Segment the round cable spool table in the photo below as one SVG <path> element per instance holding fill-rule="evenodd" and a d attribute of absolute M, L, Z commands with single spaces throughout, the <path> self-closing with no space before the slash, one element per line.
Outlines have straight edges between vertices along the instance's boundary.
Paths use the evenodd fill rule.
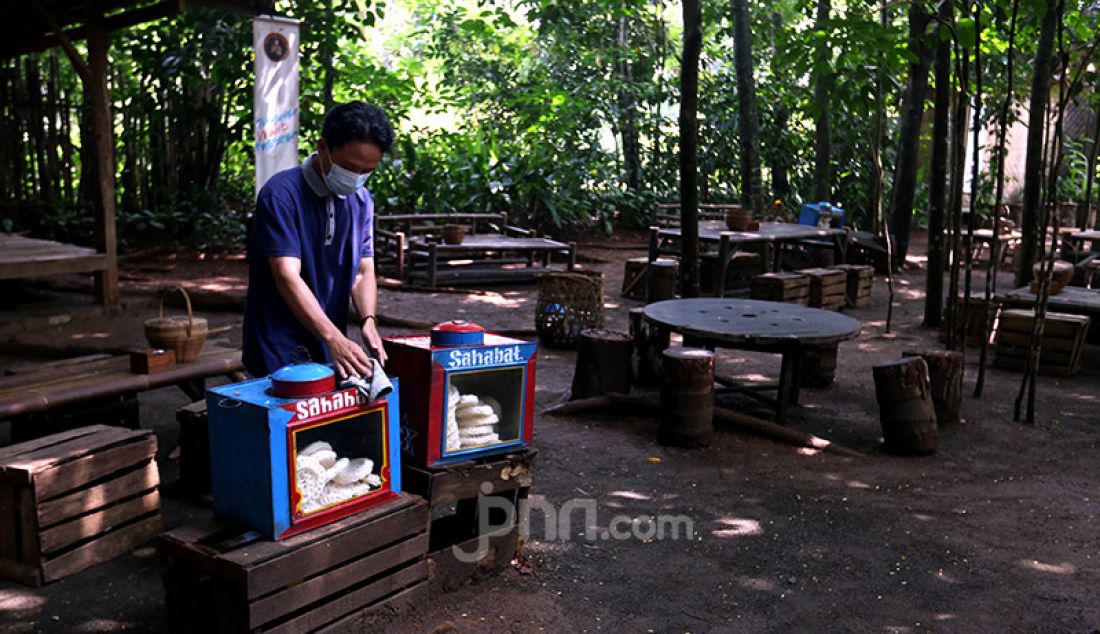
<path fill-rule="evenodd" d="M 833 345 L 857 337 L 861 330 L 860 321 L 838 313 L 794 304 L 748 299 L 692 298 L 657 302 L 644 307 L 644 317 L 651 325 L 684 335 L 685 345 L 732 348 L 781 354 L 782 359 L 775 410 L 777 422 L 783 423 L 786 403 L 798 404 L 800 358 L 804 347 Z"/>

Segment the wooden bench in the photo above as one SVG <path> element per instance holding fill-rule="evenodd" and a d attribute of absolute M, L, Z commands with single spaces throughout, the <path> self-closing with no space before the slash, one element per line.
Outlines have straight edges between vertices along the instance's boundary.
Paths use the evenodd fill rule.
<path fill-rule="evenodd" d="M 417 238 L 439 238 L 445 225 L 458 225 L 466 227 L 468 234 L 491 233 L 519 237 L 534 237 L 533 231 L 510 225 L 508 221 L 508 213 L 444 213 L 375 215 L 374 220 L 374 246 L 376 263 L 393 271 L 397 279 L 405 279 L 410 242 Z"/>
<path fill-rule="evenodd" d="M 656 203 L 651 211 L 650 225 L 664 228 L 669 227 L 680 227 L 681 215 L 681 205 L 677 203 Z M 724 222 L 726 212 L 732 209 L 743 207 L 738 203 L 700 203 L 698 207 L 698 221 L 705 221 L 713 220 Z"/>

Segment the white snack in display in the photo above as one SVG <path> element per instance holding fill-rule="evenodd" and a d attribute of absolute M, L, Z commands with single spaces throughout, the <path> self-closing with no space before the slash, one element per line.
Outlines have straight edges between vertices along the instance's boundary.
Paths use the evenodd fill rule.
<path fill-rule="evenodd" d="M 319 464 L 326 469 L 332 468 L 337 463 L 337 455 L 334 451 L 326 449 L 322 449 L 309 454 L 309 455 L 318 461 Z"/>
<path fill-rule="evenodd" d="M 500 421 L 494 413 L 489 415 L 481 416 L 473 416 L 459 419 L 458 424 L 461 433 L 462 428 L 476 426 L 495 425 Z"/>
<path fill-rule="evenodd" d="M 491 424 L 486 425 L 470 426 L 462 427 L 461 432 L 464 439 L 476 436 L 480 436 L 495 433 L 495 426 Z"/>
<path fill-rule="evenodd" d="M 494 415 L 493 409 L 487 405 L 480 405 L 464 406 L 460 405 L 457 412 L 457 416 L 460 418 L 479 417 Z"/>
<path fill-rule="evenodd" d="M 351 485 L 363 479 L 373 471 L 373 461 L 367 458 L 357 458 L 349 461 L 345 467 L 334 477 L 333 481 L 339 485 Z"/>
<path fill-rule="evenodd" d="M 446 449 L 448 452 L 460 450 L 461 446 L 456 416 L 457 407 L 461 396 L 458 390 L 453 385 L 448 388 L 448 402 L 445 423 L 445 431 Z"/>
<path fill-rule="evenodd" d="M 318 442 L 310 445 L 307 449 L 312 449 L 312 454 L 299 454 L 296 458 L 296 486 L 300 497 L 298 513 L 312 513 L 368 493 L 383 486 L 381 476 L 373 473 L 374 461 L 368 458 L 355 458 L 337 457 L 328 443 Z M 331 467 L 325 469 L 318 457 L 331 461 Z"/>
<path fill-rule="evenodd" d="M 299 456 L 308 456 L 320 451 L 332 451 L 332 447 L 328 442 L 322 441 L 316 441 L 307 446 L 306 448 L 299 451 Z"/>
<path fill-rule="evenodd" d="M 474 436 L 464 437 L 463 440 L 463 446 L 466 447 L 478 446 L 492 444 L 499 442 L 499 435 L 491 432 L 487 434 Z"/>

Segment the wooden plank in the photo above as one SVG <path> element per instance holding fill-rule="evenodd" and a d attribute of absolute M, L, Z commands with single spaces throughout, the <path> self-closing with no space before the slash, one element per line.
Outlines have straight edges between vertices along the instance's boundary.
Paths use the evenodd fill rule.
<path fill-rule="evenodd" d="M 79 541 L 95 536 L 133 519 L 150 513 L 159 512 L 160 506 L 159 491 L 153 490 L 144 495 L 116 504 L 99 511 L 73 519 L 41 532 L 40 541 L 42 552 L 48 554 Z"/>
<path fill-rule="evenodd" d="M 1073 351 L 1080 347 L 1080 343 L 1079 338 L 1065 338 L 1043 337 L 1041 341 L 1041 346 L 1044 351 L 1049 349 L 1054 350 Z M 1017 346 L 1029 347 L 1031 340 L 1031 333 L 1007 331 L 998 330 L 997 335 L 997 343 L 1011 344 Z"/>
<path fill-rule="evenodd" d="M 51 275 L 58 275 L 85 272 L 101 271 L 106 269 L 110 261 L 106 254 L 92 254 L 90 255 L 59 255 L 51 258 L 32 260 L 28 259 L 20 262 L 0 262 L 0 280 L 11 279 L 30 278 Z"/>
<path fill-rule="evenodd" d="M 14 561 L 18 559 L 18 553 L 16 537 L 19 511 L 16 505 L 14 488 L 11 483 L 0 480 L 0 559 Z"/>
<path fill-rule="evenodd" d="M 88 488 L 79 490 L 55 499 L 39 503 L 37 510 L 38 524 L 42 527 L 48 527 L 71 517 L 92 511 L 145 490 L 156 488 L 159 484 L 159 474 L 155 461 L 150 460 L 145 466 L 104 483 Z"/>
<path fill-rule="evenodd" d="M 307 580 L 253 602 L 249 606 L 249 628 L 257 628 L 312 604 L 322 601 L 348 588 L 407 562 L 423 558 L 427 555 L 429 535 L 426 531 L 416 536 L 336 568 L 329 569 Z M 348 608 L 360 607 L 362 603 Z M 333 618 L 341 615 L 334 613 Z"/>
<path fill-rule="evenodd" d="M 34 514 L 29 510 L 34 508 L 37 501 L 35 492 L 29 487 L 16 487 L 15 496 L 19 519 L 19 535 L 18 540 L 19 560 L 23 563 L 34 566 L 40 565 L 41 560 L 38 529 L 36 524 Z"/>
<path fill-rule="evenodd" d="M 89 455 L 48 470 L 34 474 L 34 482 L 35 490 L 42 499 L 48 499 L 70 490 L 81 484 L 98 479 L 148 459 L 156 453 L 156 437 L 150 433 L 138 441 L 110 448 L 95 454 Z"/>
<path fill-rule="evenodd" d="M 33 475 L 56 468 L 85 457 L 103 453 L 106 449 L 153 437 L 152 430 L 131 430 L 123 428 L 104 426 L 95 433 L 69 439 L 65 441 L 12 457 L 0 464 L 0 471 L 7 476 L 29 481 Z"/>
<path fill-rule="evenodd" d="M 108 429 L 110 427 L 99 425 L 74 429 L 27 441 L 6 447 L 0 449 L 0 466 L 13 457 L 32 452 L 47 447 L 59 444 L 75 438 L 81 437 Z"/>
<path fill-rule="evenodd" d="M 522 453 L 512 454 L 490 462 L 458 465 L 453 465 L 441 471 L 424 470 L 411 466 L 403 471 L 403 477 L 406 472 L 411 475 L 406 484 L 406 490 L 425 496 L 433 507 L 464 499 L 475 498 L 484 493 L 481 489 L 482 483 L 489 483 L 491 487 L 490 494 L 514 490 L 531 486 L 533 479 L 533 471 L 537 450 L 532 449 Z M 412 486 L 423 487 L 413 490 Z"/>
<path fill-rule="evenodd" d="M 49 582 L 68 576 L 93 565 L 112 559 L 131 550 L 155 537 L 163 528 L 160 513 L 112 531 L 87 544 L 46 562 L 42 566 L 44 581 Z"/>
<path fill-rule="evenodd" d="M 292 583 L 309 577 L 357 556 L 402 540 L 411 534 L 427 530 L 430 520 L 430 512 L 426 502 L 418 499 L 406 508 L 379 516 L 350 528 L 345 524 L 335 523 L 321 528 L 328 528 L 339 525 L 335 532 L 317 539 L 312 531 L 278 543 L 266 541 L 256 543 L 223 555 L 224 559 L 246 568 L 246 594 L 251 600 Z M 279 552 L 275 558 L 263 556 L 273 551 Z M 272 548 L 273 545 L 289 547 L 284 549 Z"/>
<path fill-rule="evenodd" d="M 0 576 L 25 585 L 37 587 L 43 584 L 42 572 L 39 567 L 8 560 L 4 559 L 0 559 Z"/>
<path fill-rule="evenodd" d="M 347 632 L 380 631 L 386 631 L 385 627 L 378 627 L 378 621 L 398 614 L 416 609 L 424 605 L 429 599 L 428 583 L 422 581 L 400 591 L 357 613 L 346 617 L 317 630 L 317 634 L 342 634 Z M 393 583 L 387 585 L 397 585 Z"/>

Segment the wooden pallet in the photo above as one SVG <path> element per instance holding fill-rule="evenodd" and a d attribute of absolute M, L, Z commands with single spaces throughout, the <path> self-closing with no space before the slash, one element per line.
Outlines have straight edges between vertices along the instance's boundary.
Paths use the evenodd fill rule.
<path fill-rule="evenodd" d="M 1090 320 L 1087 316 L 1062 313 L 1048 312 L 1045 321 L 1039 363 L 1039 373 L 1060 376 L 1071 376 L 1079 371 L 1082 352 L 1088 331 Z M 1026 365 L 1034 322 L 1033 311 L 1025 309 L 1006 309 L 1001 312 L 996 332 L 994 365 L 1003 369 L 1023 370 Z"/>
<path fill-rule="evenodd" d="M 264 538 L 256 532 L 219 523 L 210 516 L 203 522 L 164 533 L 158 542 L 165 565 L 164 579 L 170 628 L 183 632 L 335 632 L 360 631 L 426 600 L 428 567 L 425 560 L 428 544 L 429 509 L 424 499 L 404 493 L 397 499 L 352 516 L 278 542 Z"/>
<path fill-rule="evenodd" d="M 809 306 L 830 310 L 838 310 L 846 304 L 847 280 L 847 272 L 833 268 L 809 268 L 798 271 L 810 278 Z"/>
<path fill-rule="evenodd" d="M 751 285 L 751 298 L 755 299 L 809 305 L 810 281 L 808 277 L 799 273 L 776 273 L 764 273 L 753 277 Z"/>
<path fill-rule="evenodd" d="M 832 267 L 846 272 L 847 280 L 845 297 L 847 307 L 863 307 L 870 304 L 873 283 L 874 267 L 870 265 L 843 264 Z"/>
<path fill-rule="evenodd" d="M 433 510 L 429 559 L 431 591 L 436 592 L 450 591 L 468 582 L 496 574 L 508 567 L 516 554 L 522 550 L 522 539 L 519 520 L 533 480 L 533 467 L 538 450 L 529 450 L 454 464 L 442 469 L 431 470 L 407 465 L 403 465 L 403 487 L 426 498 Z M 488 532 L 479 535 L 479 522 L 483 519 Z M 487 510 L 491 511 L 487 516 L 481 511 Z"/>
<path fill-rule="evenodd" d="M 155 435 L 150 430 L 133 430 L 97 425 L 60 433 L 0 449 L 0 575 L 34 586 L 52 582 L 127 552 L 158 534 L 162 529 L 157 465 L 154 459 L 157 446 Z"/>

